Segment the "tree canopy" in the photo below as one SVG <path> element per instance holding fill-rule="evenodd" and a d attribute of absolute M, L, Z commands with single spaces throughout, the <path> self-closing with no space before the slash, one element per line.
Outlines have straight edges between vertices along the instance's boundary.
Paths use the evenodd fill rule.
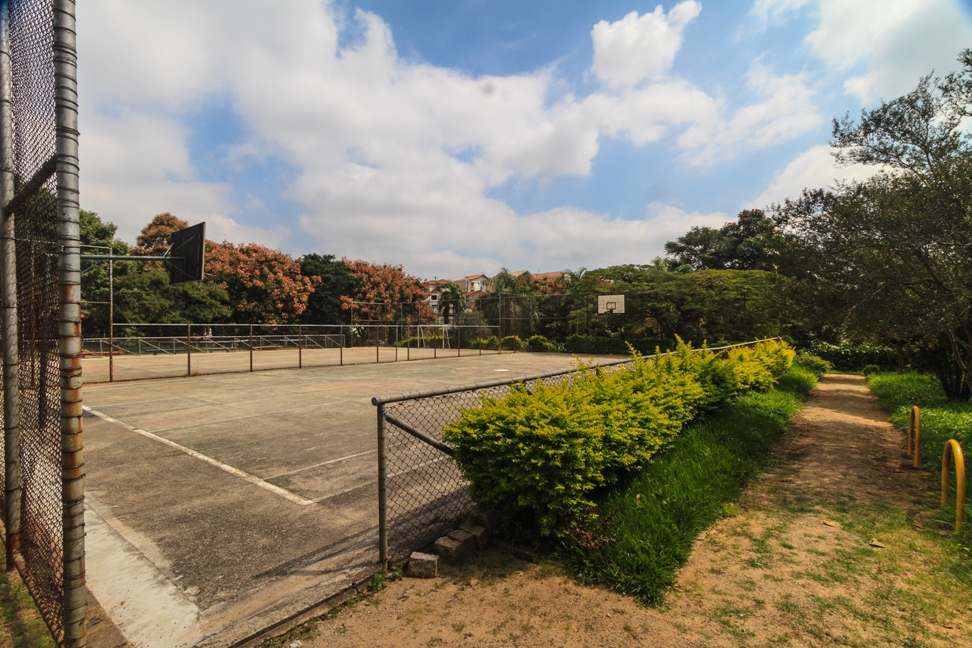
<path fill-rule="evenodd" d="M 805 279 L 828 304 L 848 334 L 928 350 L 926 356 L 951 397 L 968 398 L 972 384 L 972 140 L 962 121 L 972 114 L 972 50 L 967 50 L 959 57 L 964 69 L 945 78 L 923 77 L 914 91 L 864 112 L 856 122 L 847 116 L 834 120 L 832 145 L 840 162 L 874 165 L 878 172 L 867 180 L 843 183 L 826 190 L 808 190 L 777 208 L 774 218 L 807 271 Z"/>
<path fill-rule="evenodd" d="M 736 221 L 727 223 L 719 229 L 707 227 L 693 227 L 684 235 L 674 241 L 665 244 L 665 250 L 672 263 L 663 269 L 674 270 L 682 266 L 688 266 L 696 270 L 710 269 L 715 270 L 733 269 L 742 270 L 761 270 L 778 271 L 778 257 L 780 253 L 780 238 L 776 224 L 760 209 L 741 210 Z M 654 265 L 661 268 L 661 259 Z"/>

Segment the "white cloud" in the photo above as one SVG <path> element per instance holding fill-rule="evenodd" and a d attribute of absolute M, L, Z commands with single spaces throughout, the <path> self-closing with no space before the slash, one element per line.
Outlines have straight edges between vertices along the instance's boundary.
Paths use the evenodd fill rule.
<path fill-rule="evenodd" d="M 780 205 L 786 198 L 797 199 L 804 189 L 821 189 L 834 186 L 837 181 L 863 180 L 879 172 L 879 167 L 857 164 L 842 166 L 836 165 L 829 146 L 821 145 L 812 147 L 792 160 L 782 171 L 776 174 L 764 192 L 743 207 L 763 208 L 775 203 Z"/>
<path fill-rule="evenodd" d="M 662 209 L 646 219 L 628 221 L 568 208 L 523 216 L 487 192 L 511 179 L 589 175 L 603 136 L 626 138 L 638 146 L 657 141 L 671 128 L 683 129 L 677 145 L 692 164 L 714 164 L 749 150 L 772 145 L 813 128 L 820 119 L 801 75 L 776 76 L 757 64 L 746 79 L 758 102 L 735 109 L 684 79 L 667 74 L 687 26 L 701 9 L 694 1 L 594 28 L 595 69 L 610 84 L 582 98 L 554 91 L 562 86 L 553 67 L 516 75 L 479 77 L 399 57 L 389 26 L 376 15 L 358 10 L 352 18 L 361 29 L 353 44 L 339 48 L 340 21 L 329 5 L 313 0 L 293 0 L 283 3 L 173 0 L 163 5 L 107 0 L 79 3 L 82 149 L 82 201 L 121 226 L 121 235 L 129 239 L 157 212 L 170 211 L 187 220 L 210 222 L 210 237 L 283 244 L 292 233 L 269 215 L 266 223 L 242 222 L 233 213 L 246 189 L 200 180 L 189 153 L 189 116 L 212 100 L 226 102 L 252 135 L 229 150 L 225 163 L 276 157 L 298 170 L 296 179 L 280 193 L 299 206 L 300 247 L 380 262 L 403 263 L 417 275 L 468 274 L 470 262 L 476 271 L 535 264 L 531 269 L 644 261 L 661 252 L 661 244 L 703 216 Z"/>
<path fill-rule="evenodd" d="M 701 3 L 687 0 L 674 6 L 666 16 L 661 5 L 657 6 L 653 12 L 640 16 L 633 10 L 622 19 L 612 23 L 602 20 L 593 27 L 591 34 L 593 45 L 593 71 L 597 77 L 613 86 L 630 87 L 646 79 L 659 77 L 669 70 L 681 45 L 683 29 L 698 16 L 701 10 Z"/>
<path fill-rule="evenodd" d="M 761 63 L 755 62 L 747 74 L 747 86 L 763 101 L 739 108 L 727 122 L 717 118 L 698 122 L 686 130 L 679 139 L 680 146 L 686 150 L 685 157 L 695 164 L 712 163 L 720 159 L 731 157 L 737 152 L 764 148 L 816 129 L 823 122 L 823 118 L 813 101 L 813 92 L 805 83 L 802 75 L 773 76 Z"/>
<path fill-rule="evenodd" d="M 811 0 L 755 0 L 753 6 L 750 11 L 750 15 L 754 17 L 758 27 L 761 31 L 766 28 L 768 24 L 779 25 L 785 22 L 790 14 L 794 13 L 811 2 Z"/>
<path fill-rule="evenodd" d="M 844 90 L 858 99 L 864 105 L 872 104 L 880 99 L 892 99 L 914 88 L 919 78 L 935 68 L 940 74 L 955 69 L 957 54 L 972 43 L 972 27 L 956 1 L 948 0 L 815 0 L 818 27 L 805 38 L 811 52 L 836 72 L 849 72 L 854 75 L 845 81 Z M 811 0 L 756 0 L 751 13 L 765 21 L 777 21 L 796 8 L 808 4 Z M 862 66 L 863 73 L 855 73 Z"/>

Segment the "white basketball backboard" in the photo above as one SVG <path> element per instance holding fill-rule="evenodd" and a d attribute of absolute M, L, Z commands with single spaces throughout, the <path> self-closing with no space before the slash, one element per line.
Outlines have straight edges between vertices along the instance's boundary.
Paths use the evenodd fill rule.
<path fill-rule="evenodd" d="M 624 294 L 620 295 L 598 295 L 598 313 L 601 314 L 608 313 L 621 314 L 625 313 Z"/>

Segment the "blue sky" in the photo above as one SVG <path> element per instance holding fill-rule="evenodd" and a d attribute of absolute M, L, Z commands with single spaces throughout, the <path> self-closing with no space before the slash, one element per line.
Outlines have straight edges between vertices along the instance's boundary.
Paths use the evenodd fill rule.
<path fill-rule="evenodd" d="M 154 214 L 167 210 L 191 222 L 206 220 L 210 239 L 261 243 L 295 254 L 319 252 L 400 265 L 420 277 L 492 273 L 503 266 L 534 271 L 648 262 L 670 240 L 696 225 L 718 226 L 745 208 L 781 201 L 805 188 L 864 176 L 873 170 L 858 167 L 835 169 L 827 147 L 831 119 L 910 91 L 923 73 L 952 71 L 960 49 L 972 46 L 972 10 L 959 0 L 784 0 L 648 2 L 364 1 L 172 0 L 166 3 L 88 0 L 78 6 L 83 206 L 120 225 L 120 235 L 130 241 Z"/>

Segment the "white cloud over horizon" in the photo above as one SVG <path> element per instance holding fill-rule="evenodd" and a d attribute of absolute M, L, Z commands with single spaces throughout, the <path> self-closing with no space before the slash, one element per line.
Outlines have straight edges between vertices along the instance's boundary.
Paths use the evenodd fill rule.
<path fill-rule="evenodd" d="M 210 237 L 283 246 L 298 238 L 300 249 L 404 265 L 419 276 L 491 272 L 502 266 L 538 270 L 604 263 L 643 262 L 662 252 L 662 244 L 694 225 L 725 222 L 724 213 L 702 214 L 655 202 L 642 215 L 629 220 L 567 204 L 533 213 L 516 211 L 492 193 L 513 179 L 551 179 L 589 176 L 606 137 L 644 147 L 668 137 L 676 162 L 688 168 L 710 168 L 817 130 L 823 120 L 813 83 L 805 72 L 777 74 L 762 56 L 752 61 L 742 82 L 748 100 L 739 105 L 672 72 L 686 33 L 701 14 L 702 4 L 688 0 L 641 15 L 631 11 L 618 20 L 597 22 L 590 31 L 591 75 L 601 85 L 577 97 L 554 63 L 518 74 L 477 76 L 399 56 L 390 26 L 378 15 L 358 10 L 346 18 L 325 2 L 302 0 L 270 4 L 182 0 L 159 5 L 111 0 L 90 0 L 78 5 L 82 141 L 82 198 L 84 205 L 119 225 L 121 235 L 129 239 L 157 212 L 170 211 L 187 220 L 210 222 Z M 246 192 L 225 182 L 206 182 L 189 152 L 191 116 L 213 101 L 225 101 L 245 129 L 244 140 L 233 144 L 224 163 L 275 157 L 296 170 L 279 196 L 298 206 L 296 221 L 241 222 L 234 210 Z M 786 15 L 765 0 L 767 21 Z M 342 44 L 347 21 L 355 28 L 353 42 Z"/>
<path fill-rule="evenodd" d="M 833 156 L 831 147 L 827 145 L 818 145 L 812 147 L 795 158 L 781 171 L 775 175 L 770 184 L 763 193 L 745 204 L 746 208 L 766 208 L 773 204 L 781 204 L 787 199 L 797 199 L 805 189 L 825 189 L 833 187 L 839 181 L 863 180 L 879 172 L 879 167 L 860 164 L 838 166 Z"/>

